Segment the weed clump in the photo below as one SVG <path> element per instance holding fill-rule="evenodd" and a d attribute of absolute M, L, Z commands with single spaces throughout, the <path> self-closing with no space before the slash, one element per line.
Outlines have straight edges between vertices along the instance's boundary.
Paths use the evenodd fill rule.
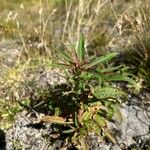
<path fill-rule="evenodd" d="M 54 89 L 51 89 L 49 98 L 48 98 L 46 107 L 48 110 L 49 114 L 41 118 L 41 122 L 51 123 L 56 125 L 53 133 L 61 135 L 56 138 L 63 137 L 66 141 L 73 143 L 77 147 L 83 146 L 81 147 L 87 148 L 86 138 L 89 134 L 94 132 L 102 140 L 106 138 L 110 140 L 111 142 L 116 143 L 115 137 L 109 131 L 107 126 L 107 122 L 113 120 L 114 113 L 116 115 L 120 123 L 122 118 L 118 108 L 121 103 L 120 97 L 125 97 L 126 93 L 117 88 L 113 87 L 113 82 L 120 81 L 127 82 L 132 85 L 136 84 L 134 80 L 129 76 L 132 76 L 124 71 L 125 67 L 123 66 L 118 66 L 114 67 L 107 64 L 119 54 L 115 52 L 111 53 L 99 57 L 93 56 L 88 56 L 88 55 L 85 49 L 85 40 L 83 35 L 81 35 L 76 48 L 72 46 L 72 53 L 68 52 L 68 53 L 61 50 L 57 50 L 58 54 L 58 57 L 60 57 L 61 62 L 59 63 L 55 61 L 52 64 L 53 67 L 59 67 L 64 69 L 66 74 L 67 83 L 65 84 L 56 86 Z"/>

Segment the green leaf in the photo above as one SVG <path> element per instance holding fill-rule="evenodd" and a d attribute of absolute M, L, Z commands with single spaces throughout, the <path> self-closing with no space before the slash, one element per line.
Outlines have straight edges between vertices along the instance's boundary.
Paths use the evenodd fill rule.
<path fill-rule="evenodd" d="M 83 33 L 82 35 L 81 33 L 78 45 L 77 54 L 77 55 L 79 58 L 81 62 L 84 58 L 85 54 L 85 46 L 84 48 L 85 44 L 85 41 Z"/>
<path fill-rule="evenodd" d="M 92 91 L 93 95 L 98 99 L 100 99 L 113 98 L 113 99 L 116 98 L 120 97 L 124 95 L 125 95 L 125 93 L 121 91 L 117 90 L 119 89 L 108 87 L 102 87 L 98 86 L 93 90 Z"/>
<path fill-rule="evenodd" d="M 114 53 L 110 53 L 95 59 L 91 62 L 89 64 L 85 65 L 85 68 L 88 69 L 96 65 L 99 65 L 97 64 L 104 62 L 102 63 L 107 62 L 117 56 L 119 54 L 116 52 L 112 52 Z"/>
<path fill-rule="evenodd" d="M 79 128 L 78 121 L 78 117 L 77 112 L 75 112 L 75 116 L 74 121 L 76 127 Z"/>
<path fill-rule="evenodd" d="M 91 119 L 89 120 L 84 120 L 84 126 L 87 128 L 88 132 L 94 132 L 99 135 L 101 131 L 101 129 L 97 122 L 95 120 Z"/>
<path fill-rule="evenodd" d="M 72 62 L 72 61 L 71 57 L 66 53 L 62 51 L 64 50 L 57 50 L 57 51 L 62 59 L 63 59 L 68 62 Z"/>
<path fill-rule="evenodd" d="M 112 119 L 112 118 L 114 114 L 114 110 L 112 105 L 112 107 L 108 106 L 110 107 L 106 107 L 107 117 L 109 120 Z"/>
<path fill-rule="evenodd" d="M 92 131 L 98 135 L 100 135 L 101 129 L 101 127 L 96 123 L 98 122 L 94 122 L 91 124 L 91 128 L 94 130 Z"/>
<path fill-rule="evenodd" d="M 119 71 L 125 72 L 129 71 L 130 67 L 126 66 L 125 66 Z"/>
<path fill-rule="evenodd" d="M 108 68 L 102 69 L 98 69 L 98 72 L 103 73 L 111 72 L 117 70 L 123 66 L 121 64 L 120 66 Z"/>
<path fill-rule="evenodd" d="M 61 133 L 68 134 L 75 132 L 75 129 L 68 129 L 70 130 L 65 130 Z"/>
<path fill-rule="evenodd" d="M 136 82 L 131 78 L 125 75 L 115 74 L 113 75 L 109 75 L 104 77 L 108 79 L 106 80 L 113 81 L 124 81 L 134 85 L 136 85 Z"/>
<path fill-rule="evenodd" d="M 66 122 L 66 120 L 62 117 L 56 116 L 54 115 L 52 116 L 47 115 L 41 118 L 41 122 L 45 123 L 49 123 L 62 124 L 73 124 L 73 122 Z"/>
<path fill-rule="evenodd" d="M 92 113 L 91 113 L 87 111 L 85 112 L 84 113 L 82 117 L 82 120 L 88 120 L 92 118 Z"/>
<path fill-rule="evenodd" d="M 80 131 L 80 135 L 86 135 L 87 133 L 87 129 L 84 127 L 82 127 L 78 130 Z"/>
<path fill-rule="evenodd" d="M 107 81 L 120 81 L 129 82 L 127 83 L 131 84 L 135 86 L 136 85 L 136 81 L 129 77 L 127 76 L 131 74 L 125 74 L 121 75 L 121 74 L 114 73 L 110 75 L 108 74 L 109 75 L 105 74 L 107 75 L 101 73 L 101 72 L 96 71 L 94 70 L 90 70 L 89 72 L 94 75 L 95 78 L 98 78 L 104 81 L 104 80 Z"/>
<path fill-rule="evenodd" d="M 94 117 L 94 119 L 98 124 L 100 127 L 106 127 L 106 119 L 98 114 L 97 113 Z"/>
<path fill-rule="evenodd" d="M 61 109 L 59 107 L 55 107 L 55 115 L 57 116 L 61 114 Z"/>
<path fill-rule="evenodd" d="M 117 105 L 113 105 L 114 114 L 113 115 L 113 120 L 114 120 L 119 124 L 121 124 L 123 120 L 122 115 Z"/>

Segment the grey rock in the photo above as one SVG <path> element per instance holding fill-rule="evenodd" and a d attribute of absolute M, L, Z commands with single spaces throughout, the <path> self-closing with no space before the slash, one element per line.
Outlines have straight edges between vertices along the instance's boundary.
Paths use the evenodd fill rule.
<path fill-rule="evenodd" d="M 13 150 L 18 148 L 24 150 L 46 150 L 49 146 L 49 139 L 48 141 L 45 137 L 45 135 L 49 133 L 49 130 L 50 126 L 49 126 L 45 128 L 41 128 L 39 129 L 28 126 L 29 124 L 33 123 L 34 118 L 30 115 L 27 115 L 26 112 L 24 112 L 19 115 L 14 124 L 13 127 L 6 132 L 6 141 L 7 145 L 6 146 L 6 150 Z"/>
<path fill-rule="evenodd" d="M 38 87 L 45 88 L 49 87 L 47 86 L 52 86 L 65 83 L 66 81 L 66 79 L 60 74 L 58 70 L 54 70 L 50 69 L 49 70 L 45 70 L 41 72 L 43 73 L 39 73 L 35 75 L 35 81 Z"/>
<path fill-rule="evenodd" d="M 112 146 L 112 150 L 122 150 L 119 145 L 114 145 L 116 146 Z"/>
<path fill-rule="evenodd" d="M 124 105 L 120 110 L 122 114 L 123 120 L 120 126 L 119 125 L 119 129 L 121 132 L 121 137 L 118 138 L 118 142 L 126 144 L 126 146 L 129 146 L 137 142 L 133 139 L 133 137 L 147 135 L 149 132 L 149 127 L 150 119 L 143 110 L 138 107 L 138 109 L 136 109 L 132 106 Z"/>
<path fill-rule="evenodd" d="M 57 150 L 60 149 L 63 144 L 63 141 L 61 140 L 56 140 L 55 144 L 54 142 L 52 149 L 53 147 L 53 150 Z"/>
<path fill-rule="evenodd" d="M 107 144 L 103 142 L 103 141 L 98 138 L 99 137 L 93 134 L 89 135 L 89 137 L 87 139 L 89 147 L 89 150 L 110 150 L 111 146 L 111 144 Z"/>

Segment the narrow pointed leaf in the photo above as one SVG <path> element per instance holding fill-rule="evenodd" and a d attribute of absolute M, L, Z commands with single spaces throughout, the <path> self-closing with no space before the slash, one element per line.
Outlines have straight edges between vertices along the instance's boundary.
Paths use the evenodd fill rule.
<path fill-rule="evenodd" d="M 85 35 L 81 34 L 78 45 L 77 54 L 77 55 L 79 58 L 81 62 L 84 58 L 85 52 L 85 46 L 84 48 L 85 44 L 85 41 L 84 36 Z"/>
<path fill-rule="evenodd" d="M 71 129 L 67 130 L 65 130 L 61 133 L 67 134 L 71 134 L 69 133 L 75 132 L 75 129 Z"/>
<path fill-rule="evenodd" d="M 106 73 L 106 75 L 100 72 L 92 70 L 88 71 L 92 74 L 94 74 L 92 75 L 96 78 L 100 78 L 101 80 L 112 81 L 120 81 L 129 82 L 127 83 L 131 84 L 135 86 L 136 85 L 136 81 L 133 79 L 127 76 L 131 74 L 123 75 L 115 73 L 111 74 L 112 75 L 107 75 Z"/>
<path fill-rule="evenodd" d="M 76 111 L 75 113 L 75 119 L 74 117 L 75 121 L 74 119 L 75 123 L 75 125 L 78 129 L 79 128 L 78 121 L 78 116 Z"/>
<path fill-rule="evenodd" d="M 66 53 L 61 50 L 57 50 L 58 54 L 59 52 L 60 57 L 64 59 L 64 60 L 68 62 L 72 62 L 71 57 Z"/>
<path fill-rule="evenodd" d="M 113 107 L 114 112 L 112 120 L 113 119 L 114 120 L 119 124 L 121 124 L 123 120 L 122 115 L 119 109 L 115 104 Z"/>
<path fill-rule="evenodd" d="M 85 65 L 85 68 L 88 69 L 94 66 L 99 64 L 100 63 L 108 62 L 109 61 L 118 55 L 118 53 L 116 52 L 112 52 L 114 53 L 107 54 L 98 58 L 96 58 L 91 62 L 89 64 Z"/>
<path fill-rule="evenodd" d="M 108 68 L 102 69 L 97 70 L 101 73 L 105 73 L 110 72 L 117 70 L 123 66 L 121 64 L 120 66 Z"/>
<path fill-rule="evenodd" d="M 62 124 L 73 124 L 73 122 L 66 122 L 66 119 L 62 118 L 64 117 L 54 116 L 56 115 L 52 116 L 46 115 L 48 116 L 45 116 L 41 118 L 41 122 L 48 123 Z"/>
<path fill-rule="evenodd" d="M 87 111 L 83 114 L 82 119 L 83 120 L 88 120 L 92 118 L 92 113 L 91 113 Z"/>
<path fill-rule="evenodd" d="M 136 85 L 136 82 L 131 78 L 125 75 L 115 74 L 113 75 L 109 75 L 104 77 L 106 80 L 113 81 L 124 81 L 129 83 L 133 85 Z M 106 79 L 106 78 L 107 78 L 108 79 Z"/>
<path fill-rule="evenodd" d="M 113 115 L 114 115 L 114 111 L 113 107 L 108 107 L 106 108 L 107 112 L 107 117 L 108 119 L 112 119 Z"/>

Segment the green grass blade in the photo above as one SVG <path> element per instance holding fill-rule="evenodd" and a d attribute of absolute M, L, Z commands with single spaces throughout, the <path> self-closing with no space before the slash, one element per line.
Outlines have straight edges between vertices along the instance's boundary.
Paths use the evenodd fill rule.
<path fill-rule="evenodd" d="M 84 67 L 87 69 L 88 69 L 94 66 L 99 64 L 100 63 L 108 62 L 109 61 L 118 55 L 118 53 L 116 52 L 112 52 L 114 53 L 107 54 L 98 58 L 95 59 Z"/>
<path fill-rule="evenodd" d="M 79 58 L 81 62 L 84 58 L 85 54 L 85 46 L 84 48 L 85 44 L 85 41 L 83 33 L 82 35 L 81 33 L 80 37 L 77 50 L 77 55 Z"/>

